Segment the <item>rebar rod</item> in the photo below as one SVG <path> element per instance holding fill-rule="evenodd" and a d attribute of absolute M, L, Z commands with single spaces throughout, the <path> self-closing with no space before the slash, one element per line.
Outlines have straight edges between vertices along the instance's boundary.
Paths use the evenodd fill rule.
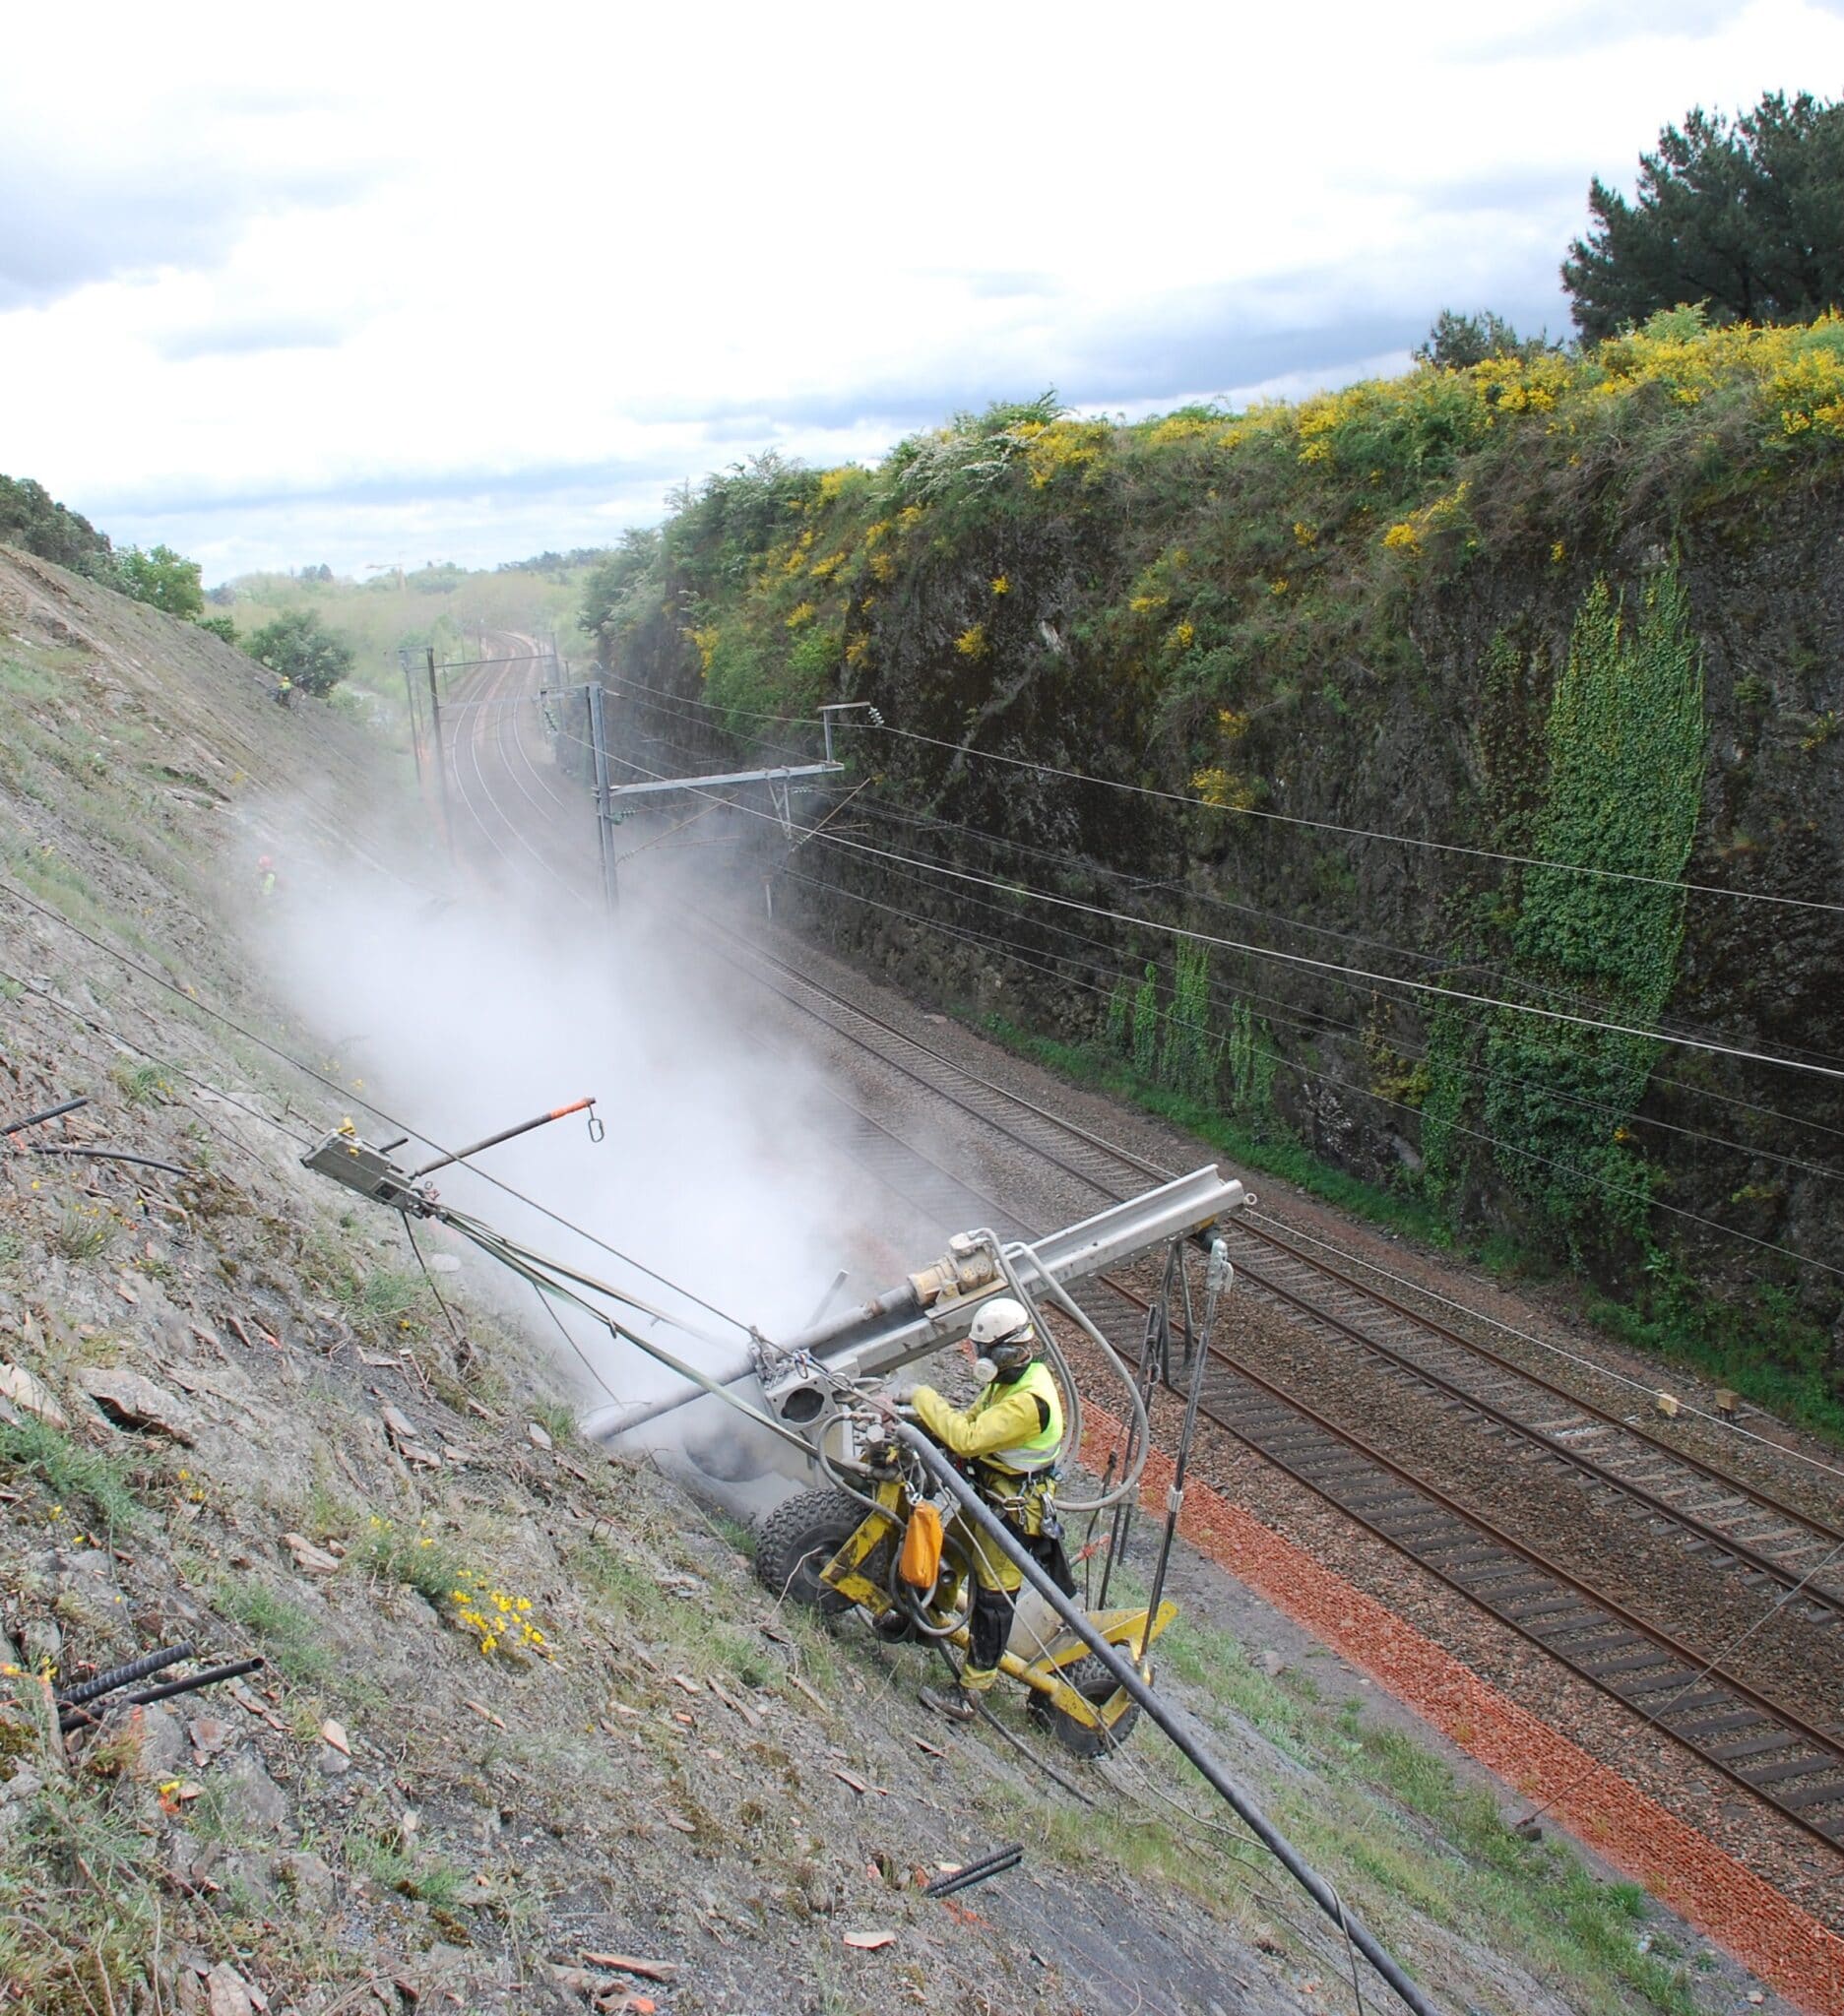
<path fill-rule="evenodd" d="M 95 1699 L 117 1688 L 145 1678 L 179 1661 L 193 1657 L 194 1648 L 188 1641 L 178 1645 L 150 1652 L 120 1667 L 102 1672 L 58 1696 L 58 1706 L 61 1713 Z"/>

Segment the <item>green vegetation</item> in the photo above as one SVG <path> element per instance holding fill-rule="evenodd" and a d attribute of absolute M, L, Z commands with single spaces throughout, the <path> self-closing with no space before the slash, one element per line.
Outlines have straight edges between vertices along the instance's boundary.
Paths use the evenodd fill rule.
<path fill-rule="evenodd" d="M 1540 1001 L 1565 999 L 1580 1013 L 1638 1028 L 1657 1022 L 1674 990 L 1685 902 L 1673 885 L 1683 875 L 1695 830 L 1705 759 L 1701 660 L 1675 571 L 1668 568 L 1647 584 L 1634 611 L 1622 608 L 1604 580 L 1595 580 L 1581 605 L 1546 724 L 1547 784 L 1532 835 L 1534 856 L 1652 878 L 1636 883 L 1544 869 L 1525 870 L 1509 935 L 1514 964 Z M 1618 1230 L 1646 1243 L 1654 1172 L 1629 1143 L 1626 1121 L 1640 1102 L 1660 1046 L 1643 1039 L 1500 1011 L 1464 1029 L 1450 1017 L 1433 1051 L 1430 1099 L 1442 1118 L 1435 1142 L 1426 1146 L 1438 1184 L 1447 1175 L 1452 1126 L 1469 1110 L 1495 1144 L 1500 1166 L 1574 1247 Z M 1458 1092 L 1450 1078 L 1460 1052 L 1479 1065 L 1477 1094 Z"/>
<path fill-rule="evenodd" d="M 147 1980 L 149 1959 L 160 1936 L 163 1903 L 158 1870 L 151 1865 L 129 1795 L 88 1765 L 76 1779 L 52 1779 L 27 1800 L 23 1812 L 0 1840 L 0 1977 L 17 2005 L 40 2016 L 92 2016 L 99 2010 L 126 2006 Z M 6 1707 L 0 1707 L 0 1736 L 11 1727 Z"/>
<path fill-rule="evenodd" d="M 1701 303 L 1716 321 L 1798 322 L 1844 306 L 1844 105 L 1772 92 L 1753 110 L 1734 121 L 1693 108 L 1683 126 L 1664 129 L 1656 152 L 1642 156 L 1636 200 L 1632 203 L 1595 177 L 1588 200 L 1594 222 L 1586 240 L 1576 240 L 1561 273 L 1579 330 L 1589 339 L 1603 338 L 1665 309 Z"/>
<path fill-rule="evenodd" d="M 335 1661 L 321 1626 L 306 1608 L 252 1577 L 232 1578 L 221 1578 L 212 1593 L 219 1611 L 254 1633 L 268 1656 L 289 1680 L 307 1688 L 325 1683 L 335 1670 Z"/>
<path fill-rule="evenodd" d="M 0 474 L 0 543 L 10 544 L 77 572 L 105 577 L 111 556 L 111 541 L 85 518 L 52 499 L 42 485 L 30 478 L 17 479 Z"/>
<path fill-rule="evenodd" d="M 132 598 L 185 620 L 200 616 L 204 607 L 200 564 L 186 559 L 166 544 L 158 544 L 146 552 L 134 545 L 116 553 L 114 560 L 114 584 Z"/>
<path fill-rule="evenodd" d="M 1459 1783 L 1450 1764 L 1421 1741 L 1366 1716 L 1358 1700 L 1325 1701 L 1310 1663 L 1265 1670 L 1233 1634 L 1185 1615 L 1161 1640 L 1161 1665 L 1201 1695 L 1200 1718 L 1232 1751 L 1253 1735 L 1310 1775 L 1310 1792 L 1284 1785 L 1270 1807 L 1275 1817 L 1387 1941 L 1391 1920 L 1406 1909 L 1527 1968 L 1573 2010 L 1611 2015 L 1636 2006 L 1685 2016 L 1697 2009 L 1685 1954 L 1665 1936 L 1639 1885 L 1599 1880 L 1566 1842 L 1525 1839 L 1506 1822 L 1489 1791 Z M 1200 1777 L 1171 1751 L 1139 1741 L 1102 1768 L 1115 1797 L 1085 1813 L 1063 1806 L 1046 1813 L 1047 1847 L 1078 1867 L 1100 1850 L 1143 1875 L 1214 1901 L 1240 1892 L 1262 1903 L 1262 1858 L 1231 1823 Z M 1133 1587 L 1133 1577 L 1115 1577 L 1124 1597 Z M 1294 1919 L 1292 1931 L 1323 1934 Z"/>
<path fill-rule="evenodd" d="M 48 1422 L 27 1417 L 17 1424 L 0 1423 L 0 1467 L 9 1477 L 35 1477 L 54 1500 L 54 1518 L 75 1520 L 78 1508 L 89 1507 L 112 1532 L 133 1533 L 142 1525 L 142 1509 L 130 1485 L 126 1468 L 114 1459 L 89 1447 Z"/>
<path fill-rule="evenodd" d="M 1587 1271 L 1652 1328 L 1700 1350 L 1754 1288 L 1689 1227 L 1726 1218 L 1726 1195 L 1658 1119 L 1654 1042 L 1470 1005 L 1432 1006 L 1309 972 L 1313 958 L 1418 978 L 1644 1029 L 1679 1006 L 1682 968 L 1710 983 L 1712 925 L 1685 957 L 1685 911 L 1668 888 L 1468 859 L 1472 848 L 1674 882 L 1711 837 L 1704 776 L 1713 724 L 1745 708 L 1754 745 L 1829 762 L 1836 752 L 1812 643 L 1803 716 L 1776 662 L 1729 698 L 1736 649 L 1703 691 L 1705 585 L 1844 483 L 1844 315 L 1794 328 L 1721 323 L 1692 304 L 1577 352 L 1521 337 L 1493 315 L 1442 315 L 1416 370 L 1287 405 L 1197 407 L 1128 425 L 1071 416 L 1052 398 L 996 406 L 902 443 L 876 467 L 811 471 L 769 456 L 687 489 L 658 533 L 631 535 L 585 583 L 583 620 L 611 668 L 702 703 L 739 738 L 791 744 L 824 699 L 873 699 L 902 736 L 848 725 L 843 746 L 870 775 L 862 815 L 939 821 L 922 850 L 976 870 L 986 892 L 813 849 L 846 894 L 833 913 L 848 934 L 860 928 L 858 895 L 946 926 L 940 990 L 960 992 L 973 931 L 1019 953 L 999 1013 L 1186 1112 L 1251 1162 L 1326 1187 L 1306 1148 L 1348 1153 L 1391 1205 L 1442 1234 Z M 1773 772 L 1774 873 L 1742 858 L 1736 881 L 1793 888 L 1791 785 Z M 1447 856 L 1394 854 L 1338 834 L 1341 823 L 1426 833 Z M 1784 1153 L 1767 1120 L 1735 1119 L 1742 1188 L 1751 1146 Z M 1803 1385 L 1808 1347 L 1778 1325 L 1783 1371 Z M 1723 974 L 1738 1028 L 1769 1006 Z M 1266 813 L 1324 817 L 1330 833 L 1270 827 Z M 1711 1090 L 1761 1102 L 1726 1067 Z M 1076 984 L 1031 987 L 1029 963 Z"/>
<path fill-rule="evenodd" d="M 314 610 L 304 608 L 286 612 L 253 633 L 248 640 L 247 654 L 275 671 L 300 691 L 314 697 L 327 697 L 352 667 L 355 655 L 351 646 L 328 629 Z"/>
<path fill-rule="evenodd" d="M 1037 1035 L 994 1015 L 980 1022 L 983 1032 L 1009 1048 L 1072 1079 L 1135 1101 L 1149 1110 L 1206 1141 L 1246 1167 L 1280 1176 L 1313 1195 L 1368 1220 L 1447 1247 L 1455 1242 L 1445 1220 L 1419 1196 L 1365 1181 L 1316 1157 L 1295 1137 L 1279 1130 L 1257 1131 L 1218 1106 L 1138 1077 L 1127 1062 L 1110 1056 L 1100 1045 L 1072 1043 Z"/>

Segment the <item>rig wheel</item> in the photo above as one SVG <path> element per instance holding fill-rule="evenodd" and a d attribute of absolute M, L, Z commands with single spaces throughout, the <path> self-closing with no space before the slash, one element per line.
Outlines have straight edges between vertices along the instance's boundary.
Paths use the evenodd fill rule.
<path fill-rule="evenodd" d="M 849 1602 L 820 1581 L 820 1571 L 862 1522 L 864 1509 L 846 1494 L 830 1489 L 801 1493 L 774 1508 L 757 1531 L 755 1566 L 759 1578 L 775 1597 L 812 1607 L 838 1611 L 851 1607 Z"/>
<path fill-rule="evenodd" d="M 1094 1759 L 1124 1743 L 1138 1720 L 1141 1710 L 1133 1703 L 1109 1732 L 1080 1723 L 1042 1695 L 1033 1692 L 1029 1698 L 1028 1711 L 1032 1718 L 1049 1731 L 1062 1747 L 1078 1758 Z M 1063 1670 L 1062 1677 L 1082 1698 L 1098 1708 L 1110 1700 L 1117 1690 L 1118 1682 L 1100 1660 L 1091 1655 Z"/>

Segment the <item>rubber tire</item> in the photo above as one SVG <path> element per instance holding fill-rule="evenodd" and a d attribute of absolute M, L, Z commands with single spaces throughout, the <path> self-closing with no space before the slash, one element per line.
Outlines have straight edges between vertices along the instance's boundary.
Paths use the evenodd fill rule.
<path fill-rule="evenodd" d="M 756 1574 L 774 1596 L 810 1607 L 847 1608 L 850 1603 L 820 1581 L 819 1572 L 863 1521 L 865 1510 L 847 1494 L 830 1488 L 803 1492 L 783 1502 L 768 1515 L 757 1531 L 755 1557 Z"/>
<path fill-rule="evenodd" d="M 1041 1694 L 1031 1693 L 1027 1709 L 1033 1719 L 1044 1725 L 1067 1752 L 1084 1760 L 1097 1758 L 1123 1744 L 1141 1716 L 1138 1703 L 1131 1703 L 1110 1732 L 1083 1725 Z M 1118 1690 L 1118 1683 L 1107 1667 L 1092 1654 L 1062 1671 L 1063 1681 L 1094 1706 L 1101 1707 Z"/>

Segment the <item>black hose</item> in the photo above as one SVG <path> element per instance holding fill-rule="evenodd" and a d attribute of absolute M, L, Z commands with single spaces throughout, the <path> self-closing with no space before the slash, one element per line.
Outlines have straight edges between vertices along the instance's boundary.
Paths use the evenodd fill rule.
<path fill-rule="evenodd" d="M 32 1126 L 88 1105 L 91 1102 L 86 1096 L 73 1099 L 19 1120 L 0 1124 L 0 1136 L 9 1137 Z"/>
<path fill-rule="evenodd" d="M 129 1153 L 84 1146 L 64 1145 L 36 1145 L 30 1149 L 31 1154 L 95 1159 L 136 1165 L 161 1170 L 182 1177 L 194 1174 L 194 1170 L 159 1160 Z"/>
<path fill-rule="evenodd" d="M 1132 1662 L 1100 1634 L 1093 1622 L 1056 1585 L 990 1508 L 922 1432 L 898 1420 L 891 1429 L 958 1499 L 967 1517 L 992 1540 L 1103 1666 L 1270 1851 L 1338 1929 L 1357 1947 L 1414 2016 L 1439 2016 L 1439 2012 L 1364 1924 L 1346 1910 L 1332 1886 L 1305 1860 L 1217 1758 L 1186 1730 L 1171 1706 L 1148 1684 Z"/>

